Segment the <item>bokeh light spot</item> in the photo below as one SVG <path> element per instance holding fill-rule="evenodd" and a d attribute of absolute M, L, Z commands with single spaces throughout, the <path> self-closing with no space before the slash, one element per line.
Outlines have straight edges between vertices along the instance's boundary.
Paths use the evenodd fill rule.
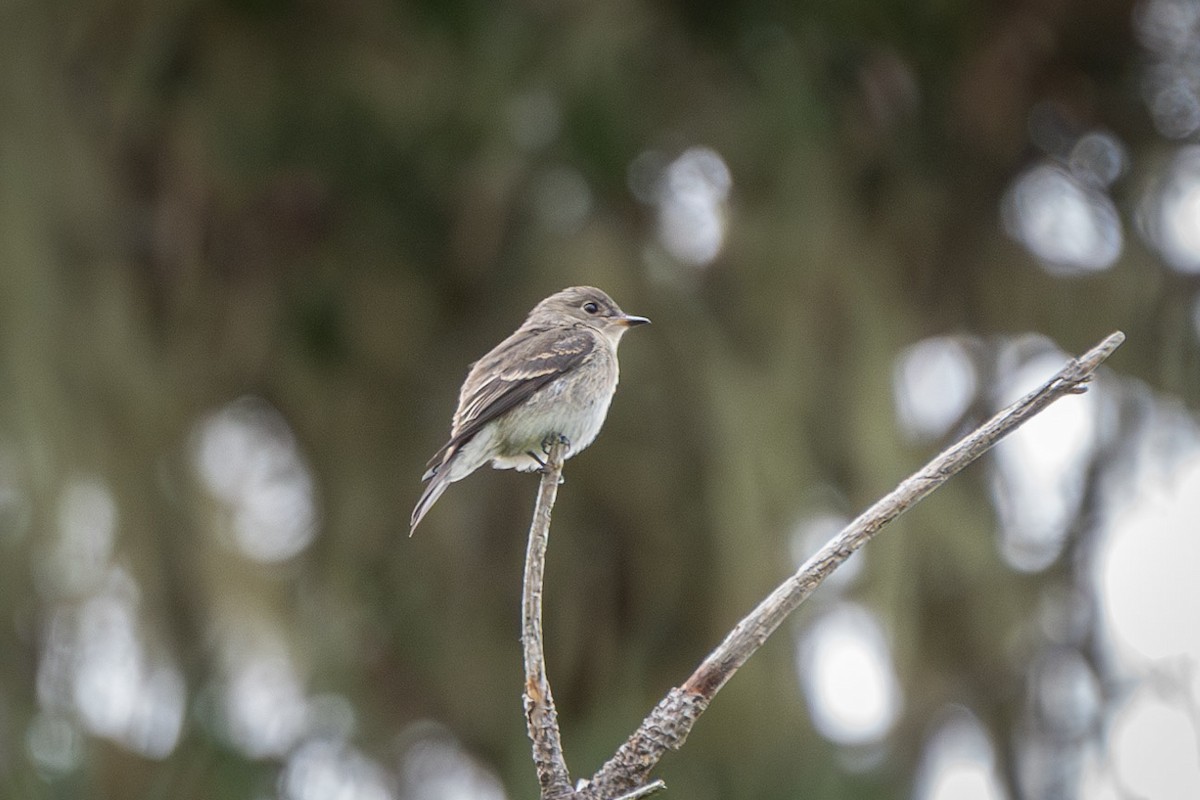
<path fill-rule="evenodd" d="M 729 168 L 718 152 L 708 147 L 692 147 L 670 162 L 661 154 L 652 150 L 641 154 L 629 165 L 628 178 L 630 189 L 639 200 L 656 206 L 658 213 L 658 238 L 664 249 L 678 262 L 692 266 L 704 266 L 714 260 L 723 247 L 727 226 L 727 199 L 732 187 L 732 178 Z"/>
<path fill-rule="evenodd" d="M 228 526 L 223 526 L 240 552 L 258 562 L 277 562 L 293 557 L 309 545 L 315 536 L 317 515 L 313 476 L 285 420 L 275 409 L 260 399 L 246 397 L 233 402 L 203 420 L 196 429 L 192 449 L 195 468 L 205 486 L 214 497 L 222 501 L 228 514 Z"/>
<path fill-rule="evenodd" d="M 1052 164 L 1041 164 L 1028 170 L 1017 178 L 1007 193 L 1004 203 L 1004 221 L 1009 234 L 1022 243 L 1038 258 L 1050 273 L 1063 275 L 1096 272 L 1110 267 L 1121 253 L 1123 238 L 1119 217 L 1111 200 L 1096 188 L 1088 185 L 1067 170 Z"/>
<path fill-rule="evenodd" d="M 1192 0 L 1146 0 L 1135 5 L 1133 20 L 1136 33 L 1153 60 L 1144 69 L 1142 80 L 1142 97 L 1158 130 L 1166 138 L 1182 139 L 1192 135 L 1200 126 L 1200 53 L 1194 45 L 1200 32 L 1200 6 Z"/>
<path fill-rule="evenodd" d="M 34 563 L 39 587 L 45 595 L 52 598 L 78 596 L 97 589 L 106 576 L 115 543 L 117 516 L 117 507 L 107 487 L 93 477 L 70 480 L 64 487 L 58 501 L 56 520 L 58 537 L 48 557 Z"/>
<path fill-rule="evenodd" d="M 1133 797 L 1156 798 L 1200 798 L 1200 746 L 1194 721 L 1180 704 L 1155 696 L 1151 691 L 1144 689 L 1134 694 L 1116 714 L 1111 724 L 1110 739 L 1114 770 L 1120 782 Z"/>
<path fill-rule="evenodd" d="M 401 795 L 412 800 L 505 800 L 506 795 L 498 778 L 463 749 L 459 743 L 444 729 L 435 723 L 415 723 L 406 733 L 415 739 L 403 755 L 401 767 Z"/>
<path fill-rule="evenodd" d="M 1000 520 L 1000 550 L 1010 566 L 1023 571 L 1038 571 L 1050 565 L 1060 554 L 1068 529 L 1083 498 L 1085 470 L 1094 446 L 1097 395 L 1104 389 L 1094 384 L 1086 394 L 1049 407 L 999 443 L 994 450 L 992 495 Z M 1055 374 L 1068 357 L 1060 352 L 1051 350 L 1013 367 L 1001 380 L 1009 389 L 999 403 L 1007 405 Z M 1020 359 L 1017 344 L 1011 352 L 1011 358 Z"/>
<path fill-rule="evenodd" d="M 993 748 L 986 733 L 975 717 L 964 709 L 958 709 L 938 729 L 926 745 L 918 772 L 913 797 L 917 800 L 1005 800 L 1007 795 L 996 773 Z"/>
<path fill-rule="evenodd" d="M 182 727 L 186 690 L 180 670 L 162 656 L 153 655 L 144 640 L 138 613 L 138 593 L 136 585 L 126 571 L 112 566 L 101 589 L 77 607 L 63 606 L 50 618 L 45 637 L 46 642 L 38 667 L 38 698 L 45 711 L 73 710 L 84 728 L 96 735 L 115 741 L 148 758 L 164 758 L 174 750 Z"/>
<path fill-rule="evenodd" d="M 309 714 L 303 686 L 291 659 L 281 644 L 263 637 L 254 642 L 243 638 L 226 649 L 227 679 L 224 696 L 225 725 L 230 740 L 250 758 L 259 758 L 284 755 L 308 729 Z"/>
<path fill-rule="evenodd" d="M 1137 490 L 1108 511 L 1107 528 L 1097 561 L 1098 587 L 1106 627 L 1113 638 L 1119 656 L 1130 666 L 1149 661 L 1182 657 L 1189 659 L 1194 669 L 1200 666 L 1200 624 L 1180 624 L 1181 619 L 1200 620 L 1200 541 L 1195 520 L 1200 519 L 1200 446 L 1195 433 L 1184 428 L 1172 435 L 1163 430 L 1161 436 L 1171 438 L 1177 447 L 1188 441 L 1189 452 L 1159 465 L 1146 464 L 1132 476 Z"/>
<path fill-rule="evenodd" d="M 918 439 L 928 439 L 942 436 L 960 419 L 975 397 L 976 377 L 974 365 L 962 343 L 952 337 L 931 337 L 911 346 L 898 357 L 893 375 L 893 389 L 900 426 L 911 436 Z"/>
<path fill-rule="evenodd" d="M 1093 186 L 1102 187 L 1110 186 L 1124 171 L 1126 160 L 1125 149 L 1119 140 L 1109 132 L 1093 131 L 1081 137 L 1072 148 L 1068 160 L 1071 173 L 1085 183 Z"/>
<path fill-rule="evenodd" d="M 1186 274 L 1200 273 L 1200 146 L 1190 146 L 1181 149 L 1167 167 L 1161 178 L 1151 186 L 1142 204 L 1141 217 L 1142 229 L 1152 245 L 1156 248 L 1171 267 Z"/>
<path fill-rule="evenodd" d="M 873 743 L 883 738 L 895 722 L 901 706 L 900 690 L 893 671 L 890 649 L 876 617 L 860 605 L 842 604 L 815 622 L 801 637 L 797 650 L 797 668 L 815 727 L 826 738 L 843 745 L 860 745 Z"/>
<path fill-rule="evenodd" d="M 60 774 L 72 771 L 80 765 L 83 755 L 83 743 L 81 734 L 74 723 L 61 714 L 50 712 L 43 712 L 36 715 L 26 731 L 26 750 L 31 760 L 39 769 L 49 773 Z"/>
<path fill-rule="evenodd" d="M 378 765 L 344 742 L 317 739 L 303 743 L 290 755 L 279 780 L 281 800 L 390 800 L 396 796 L 393 787 L 394 780 Z"/>
<path fill-rule="evenodd" d="M 1041 717 L 1045 725 L 1060 735 L 1076 739 L 1083 737 L 1090 732 L 1101 709 L 1100 687 L 1091 667 L 1078 651 L 1068 648 L 1051 648 L 1032 663 L 1029 682 Z"/>

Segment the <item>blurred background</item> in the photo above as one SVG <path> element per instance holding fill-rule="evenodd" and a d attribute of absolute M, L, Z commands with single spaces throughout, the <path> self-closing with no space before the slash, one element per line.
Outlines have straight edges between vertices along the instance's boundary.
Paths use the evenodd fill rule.
<path fill-rule="evenodd" d="M 547 657 L 573 774 L 587 777 L 748 610 L 843 524 L 945 445 L 1117 328 L 1130 336 L 1086 395 L 1063 400 L 886 531 L 817 592 L 718 696 L 684 748 L 659 768 L 673 798 L 1135 799 L 1200 798 L 1200 3 L 1195 0 L 563 2 L 259 0 L 6 0 L 0 8 L 0 790 L 2 798 L 245 798 L 249 800 L 501 800 L 536 796 L 520 705 L 519 575 L 537 478 L 487 469 L 450 489 L 411 540 L 405 534 L 426 459 L 443 443 L 466 366 L 512 330 L 537 300 L 569 284 L 595 284 L 653 323 L 622 343 L 623 380 L 598 443 L 568 465 L 555 515 L 546 586 Z"/>

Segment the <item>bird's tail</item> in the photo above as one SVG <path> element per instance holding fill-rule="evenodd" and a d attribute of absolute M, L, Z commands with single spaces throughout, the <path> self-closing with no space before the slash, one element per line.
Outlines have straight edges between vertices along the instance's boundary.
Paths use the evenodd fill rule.
<path fill-rule="evenodd" d="M 451 483 L 448 473 L 444 466 L 438 470 L 433 472 L 418 501 L 412 513 L 410 524 L 410 538 L 419 523 L 432 506 Z"/>

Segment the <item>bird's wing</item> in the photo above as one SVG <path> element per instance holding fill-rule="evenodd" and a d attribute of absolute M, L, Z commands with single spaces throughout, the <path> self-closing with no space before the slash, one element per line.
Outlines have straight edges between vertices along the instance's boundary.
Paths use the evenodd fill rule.
<path fill-rule="evenodd" d="M 452 437 L 430 460 L 426 479 L 436 473 L 437 467 L 478 432 L 482 427 L 519 404 L 539 389 L 579 366 L 596 347 L 595 335 L 584 329 L 573 329 L 565 332 L 560 328 L 520 330 L 495 348 L 473 366 L 461 393 Z"/>

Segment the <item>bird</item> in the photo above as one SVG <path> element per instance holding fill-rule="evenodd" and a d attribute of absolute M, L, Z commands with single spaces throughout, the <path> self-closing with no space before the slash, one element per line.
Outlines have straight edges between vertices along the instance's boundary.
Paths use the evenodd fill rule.
<path fill-rule="evenodd" d="M 422 519 L 451 483 L 461 480 L 490 461 L 494 469 L 544 470 L 544 458 L 556 437 L 564 443 L 566 460 L 592 444 L 604 422 L 619 379 L 617 347 L 626 330 L 650 322 L 648 318 L 624 313 L 606 292 L 590 286 L 575 286 L 551 295 L 537 304 L 517 330 L 471 366 L 460 391 L 449 440 L 431 458 L 422 479 L 427 482 L 410 518 L 410 537 Z"/>

